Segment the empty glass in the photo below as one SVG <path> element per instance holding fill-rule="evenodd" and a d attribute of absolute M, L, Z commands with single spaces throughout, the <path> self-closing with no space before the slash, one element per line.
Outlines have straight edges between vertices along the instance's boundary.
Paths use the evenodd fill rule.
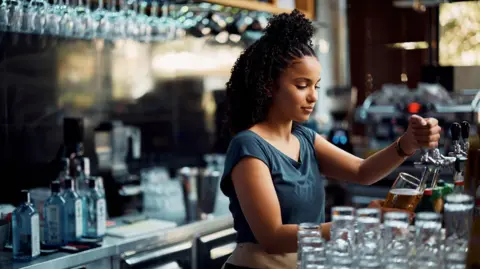
<path fill-rule="evenodd" d="M 321 268 L 325 268 L 326 264 L 325 242 L 321 236 L 314 236 L 312 237 L 305 237 L 301 239 L 301 266 L 305 269 L 313 266 L 324 266 Z"/>
<path fill-rule="evenodd" d="M 440 214 L 432 212 L 419 212 L 416 216 L 415 222 L 416 234 L 416 242 L 415 246 L 416 248 L 415 257 L 413 263 L 415 268 L 440 268 L 442 264 L 440 259 L 438 259 L 441 248 L 441 236 L 442 218 Z"/>
<path fill-rule="evenodd" d="M 353 248 L 355 240 L 355 216 L 354 218 L 355 210 L 353 207 L 344 206 L 332 207 L 331 241 L 329 241 L 327 253 L 328 264 L 332 268 L 347 268 L 353 264 L 354 258 Z"/>
<path fill-rule="evenodd" d="M 357 210 L 357 216 L 356 220 L 358 231 L 357 238 L 357 246 L 355 246 L 355 250 L 356 262 L 358 269 L 371 268 L 383 268 L 381 256 L 382 251 L 381 230 L 381 211 L 377 208 L 363 208 Z"/>
<path fill-rule="evenodd" d="M 405 212 L 388 212 L 384 214 L 384 231 L 383 235 L 385 248 L 383 256 L 383 260 L 386 269 L 398 269 L 402 268 L 409 269 L 409 256 L 410 252 L 409 239 L 410 239 L 409 232 L 409 214 Z"/>
<path fill-rule="evenodd" d="M 468 242 L 472 225 L 474 204 L 474 198 L 467 194 L 462 194 L 454 193 L 448 195 L 445 197 L 444 214 L 446 234 L 445 247 L 445 264 L 449 264 L 453 265 L 465 262 L 466 254 L 468 247 Z"/>
<path fill-rule="evenodd" d="M 303 239 L 305 238 L 312 237 L 321 238 L 320 225 L 315 223 L 301 223 L 298 230 L 297 237 L 297 245 L 298 243 L 297 252 L 297 269 L 303 268 L 302 267 L 302 247 Z"/>

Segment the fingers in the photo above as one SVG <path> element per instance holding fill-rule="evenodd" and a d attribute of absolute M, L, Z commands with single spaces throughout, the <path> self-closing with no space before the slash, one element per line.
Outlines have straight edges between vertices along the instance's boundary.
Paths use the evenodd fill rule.
<path fill-rule="evenodd" d="M 409 121 L 410 123 L 411 130 L 415 138 L 415 143 L 417 147 L 428 148 L 434 148 L 438 147 L 438 142 L 440 139 L 441 128 L 438 124 L 438 120 L 434 118 L 423 118 L 417 115 L 412 115 Z"/>
<path fill-rule="evenodd" d="M 412 115 L 409 119 L 409 123 L 413 125 L 422 126 L 427 126 L 428 123 L 427 120 L 417 115 Z"/>
<path fill-rule="evenodd" d="M 412 126 L 413 127 L 423 127 L 425 128 L 438 126 L 438 120 L 434 118 L 423 118 L 417 115 L 412 115 L 409 120 L 409 122 Z"/>
<path fill-rule="evenodd" d="M 414 135 L 417 136 L 427 136 L 436 134 L 440 134 L 441 130 L 441 127 L 439 126 L 434 126 L 436 127 L 428 128 L 423 127 L 417 128 L 413 127 L 412 130 Z"/>

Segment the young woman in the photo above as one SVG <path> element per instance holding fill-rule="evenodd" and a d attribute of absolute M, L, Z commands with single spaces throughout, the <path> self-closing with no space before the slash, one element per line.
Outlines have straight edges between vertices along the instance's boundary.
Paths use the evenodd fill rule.
<path fill-rule="evenodd" d="M 234 219 L 234 226 L 237 232 L 237 247 L 227 262 L 224 268 L 295 268 L 298 224 L 305 222 L 320 223 L 322 235 L 329 239 L 330 223 L 324 223 L 324 206 L 325 200 L 324 175 L 332 178 L 366 185 L 374 183 L 383 178 L 421 147 L 432 148 L 438 145 L 440 129 L 435 119 L 425 119 L 416 115 L 411 117 L 407 131 L 396 142 L 366 159 L 362 159 L 339 149 L 313 131 L 298 124 L 307 120 L 313 111 L 321 77 L 321 66 L 315 55 L 311 41 L 314 30 L 310 22 L 298 10 L 289 14 L 283 14 L 273 17 L 262 38 L 244 51 L 234 65 L 227 87 L 229 127 L 234 136 L 229 146 L 221 186 L 222 192 L 230 198 L 230 209 Z"/>

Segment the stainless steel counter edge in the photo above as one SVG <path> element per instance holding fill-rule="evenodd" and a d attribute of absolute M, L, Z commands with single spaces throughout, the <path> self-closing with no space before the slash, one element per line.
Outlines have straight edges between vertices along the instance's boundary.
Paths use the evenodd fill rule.
<path fill-rule="evenodd" d="M 133 254 L 138 251 L 152 248 L 156 248 L 195 238 L 195 237 L 228 228 L 232 228 L 233 220 L 231 216 L 227 215 L 208 220 L 200 221 L 147 235 L 128 239 L 111 237 L 107 236 L 104 240 L 102 247 L 97 248 L 82 252 L 73 254 L 63 253 L 57 253 L 41 257 L 31 262 L 25 263 L 15 262 L 11 261 L 10 265 L 0 263 L 0 268 L 27 269 L 59 269 L 75 267 L 86 264 L 104 258 L 116 256 L 125 253 Z"/>

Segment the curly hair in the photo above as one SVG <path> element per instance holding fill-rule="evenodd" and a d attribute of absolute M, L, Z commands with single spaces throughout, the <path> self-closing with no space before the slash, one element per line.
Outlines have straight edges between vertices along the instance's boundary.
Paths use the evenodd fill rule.
<path fill-rule="evenodd" d="M 284 13 L 271 18 L 263 36 L 244 51 L 236 61 L 232 69 L 230 78 L 226 85 L 227 103 L 228 107 L 226 126 L 232 135 L 247 129 L 255 124 L 265 120 L 271 103 L 272 95 L 272 90 L 279 76 L 288 67 L 292 60 L 308 56 L 316 56 L 311 41 L 314 31 L 312 24 L 300 11 L 294 10 L 290 14 Z"/>

